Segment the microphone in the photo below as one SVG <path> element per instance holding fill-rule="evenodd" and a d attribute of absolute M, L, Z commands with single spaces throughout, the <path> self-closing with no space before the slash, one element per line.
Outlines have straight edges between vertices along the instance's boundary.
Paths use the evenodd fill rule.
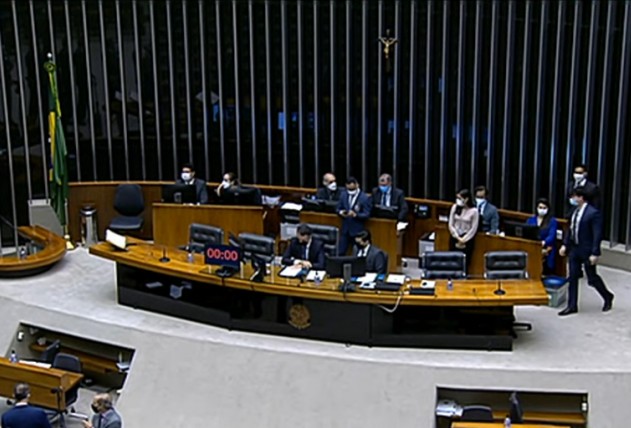
<path fill-rule="evenodd" d="M 498 280 L 498 287 L 494 292 L 495 295 L 505 295 L 506 293 L 506 291 L 502 289 L 502 287 L 501 280 Z"/>
<path fill-rule="evenodd" d="M 166 251 L 166 247 L 163 247 L 163 255 L 159 260 L 159 262 L 164 263 L 170 262 L 170 258 L 167 257 Z"/>

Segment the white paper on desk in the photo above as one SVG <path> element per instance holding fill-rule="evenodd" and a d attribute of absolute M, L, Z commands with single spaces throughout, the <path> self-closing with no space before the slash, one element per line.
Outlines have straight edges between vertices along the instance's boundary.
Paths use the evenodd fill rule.
<path fill-rule="evenodd" d="M 302 271 L 302 266 L 298 265 L 291 265 L 293 266 L 288 266 L 283 269 L 279 272 L 279 276 L 284 277 L 294 278 L 298 276 Z"/>
<path fill-rule="evenodd" d="M 302 209 L 302 205 L 300 204 L 289 202 L 285 202 L 281 207 L 282 210 L 286 210 L 301 211 Z"/>
<path fill-rule="evenodd" d="M 317 277 L 321 280 L 323 280 L 324 279 L 326 275 L 326 271 L 322 270 L 310 270 L 307 275 L 306 278 L 307 281 L 315 281 L 316 276 Z"/>
<path fill-rule="evenodd" d="M 434 281 L 423 280 L 421 283 L 421 289 L 435 289 L 435 286 L 436 282 Z"/>
<path fill-rule="evenodd" d="M 436 416 L 450 417 L 457 416 L 461 415 L 462 411 L 462 407 L 458 405 L 455 401 L 451 400 L 442 400 L 437 403 L 436 410 Z"/>
<path fill-rule="evenodd" d="M 51 364 L 37 361 L 27 360 L 19 360 L 20 363 L 29 365 L 37 367 L 42 368 L 48 369 L 51 368 Z"/>
<path fill-rule="evenodd" d="M 357 282 L 361 283 L 359 284 L 370 283 L 375 282 L 377 275 L 377 273 L 366 273 L 365 275 L 357 278 L 356 281 Z"/>
<path fill-rule="evenodd" d="M 386 283 L 402 285 L 404 284 L 406 277 L 405 275 L 399 274 L 389 274 L 386 279 Z"/>
<path fill-rule="evenodd" d="M 408 224 L 407 222 L 397 222 L 396 228 L 397 232 L 403 231 L 404 230 L 407 228 Z"/>

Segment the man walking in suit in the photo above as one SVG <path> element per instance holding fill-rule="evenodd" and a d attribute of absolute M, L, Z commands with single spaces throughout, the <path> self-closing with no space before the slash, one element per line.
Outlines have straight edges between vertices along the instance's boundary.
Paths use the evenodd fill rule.
<path fill-rule="evenodd" d="M 366 260 L 365 264 L 367 272 L 373 272 L 379 274 L 386 274 L 388 269 L 387 257 L 384 251 L 373 245 L 371 241 L 371 235 L 369 231 L 366 230 L 361 232 L 355 237 L 356 249 L 353 251 L 353 255 L 357 257 L 364 257 Z"/>
<path fill-rule="evenodd" d="M 572 178 L 568 184 L 566 193 L 567 195 L 565 211 L 565 216 L 569 219 L 576 207 L 572 194 L 574 190 L 579 187 L 583 188 L 586 194 L 587 202 L 593 207 L 600 210 L 600 190 L 598 185 L 588 179 L 588 175 L 587 166 L 580 164 L 575 166 Z"/>
<path fill-rule="evenodd" d="M 324 243 L 319 239 L 312 237 L 312 230 L 307 224 L 300 224 L 297 229 L 296 237 L 292 238 L 283 255 L 282 262 L 283 265 L 299 265 L 303 268 L 321 270 L 325 268 Z"/>
<path fill-rule="evenodd" d="M 339 255 L 345 255 L 350 244 L 351 246 L 355 236 L 364 230 L 364 223 L 369 218 L 371 210 L 371 202 L 369 196 L 360 190 L 358 180 L 353 177 L 349 177 L 346 181 L 346 189 L 342 193 L 338 202 L 337 209 L 338 214 L 343 218 L 339 244 Z"/>
<path fill-rule="evenodd" d="M 193 164 L 185 164 L 182 168 L 180 177 L 175 183 L 195 186 L 197 203 L 202 204 L 208 203 L 208 195 L 205 181 L 195 177 L 195 170 Z"/>
<path fill-rule="evenodd" d="M 372 190 L 372 199 L 373 207 L 378 206 L 387 208 L 392 207 L 396 212 L 398 221 L 403 222 L 407 221 L 408 207 L 405 198 L 403 190 L 394 187 L 391 175 L 387 174 L 383 174 L 379 177 L 378 186 Z"/>
<path fill-rule="evenodd" d="M 94 414 L 91 421 L 84 421 L 83 423 L 85 428 L 122 428 L 122 419 L 119 413 L 114 409 L 112 399 L 110 395 L 106 393 L 101 393 L 94 396 L 91 405 Z"/>
<path fill-rule="evenodd" d="M 603 280 L 597 273 L 596 267 L 600 253 L 600 247 L 602 236 L 602 216 L 599 210 L 587 203 L 587 193 L 584 188 L 578 187 L 572 191 L 572 197 L 575 201 L 576 207 L 570 219 L 570 228 L 559 251 L 561 256 L 568 255 L 570 273 L 568 306 L 558 314 L 563 316 L 578 312 L 578 280 L 583 266 L 587 275 L 589 285 L 595 288 L 604 300 L 603 312 L 611 311 L 614 295 L 607 288 Z"/>
<path fill-rule="evenodd" d="M 489 193 L 487 188 L 484 186 L 477 186 L 475 190 L 475 198 L 476 204 L 479 214 L 479 231 L 487 232 L 493 234 L 497 234 L 499 231 L 499 214 L 497 208 L 487 200 Z"/>
<path fill-rule="evenodd" d="M 29 405 L 28 401 L 30 397 L 30 388 L 28 384 L 24 383 L 17 383 L 14 388 L 14 397 L 16 401 L 15 406 L 3 414 L 1 420 L 1 424 L 3 428 L 51 428 L 51 425 L 45 413 L 42 409 Z"/>

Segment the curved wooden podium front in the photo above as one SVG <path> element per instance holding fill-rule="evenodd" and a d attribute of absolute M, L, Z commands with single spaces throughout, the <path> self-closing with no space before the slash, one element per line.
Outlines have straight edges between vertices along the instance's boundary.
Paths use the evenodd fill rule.
<path fill-rule="evenodd" d="M 21 259 L 16 256 L 9 256 L 0 258 L 0 277 L 21 277 L 34 275 L 46 271 L 63 258 L 66 252 L 66 242 L 63 238 L 40 226 L 23 226 L 18 228 L 19 234 L 25 238 L 33 241 L 44 249 Z"/>

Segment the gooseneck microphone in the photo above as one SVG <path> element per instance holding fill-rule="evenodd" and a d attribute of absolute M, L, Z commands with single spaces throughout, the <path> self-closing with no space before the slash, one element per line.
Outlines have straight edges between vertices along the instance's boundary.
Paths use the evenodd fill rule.
<path fill-rule="evenodd" d="M 170 262 L 170 258 L 167 257 L 166 248 L 167 247 L 163 247 L 163 255 L 159 260 L 159 262 L 164 263 Z"/>
<path fill-rule="evenodd" d="M 494 292 L 495 295 L 505 295 L 506 293 L 506 291 L 502 289 L 502 285 L 501 280 L 498 280 L 498 286 L 496 290 Z"/>

